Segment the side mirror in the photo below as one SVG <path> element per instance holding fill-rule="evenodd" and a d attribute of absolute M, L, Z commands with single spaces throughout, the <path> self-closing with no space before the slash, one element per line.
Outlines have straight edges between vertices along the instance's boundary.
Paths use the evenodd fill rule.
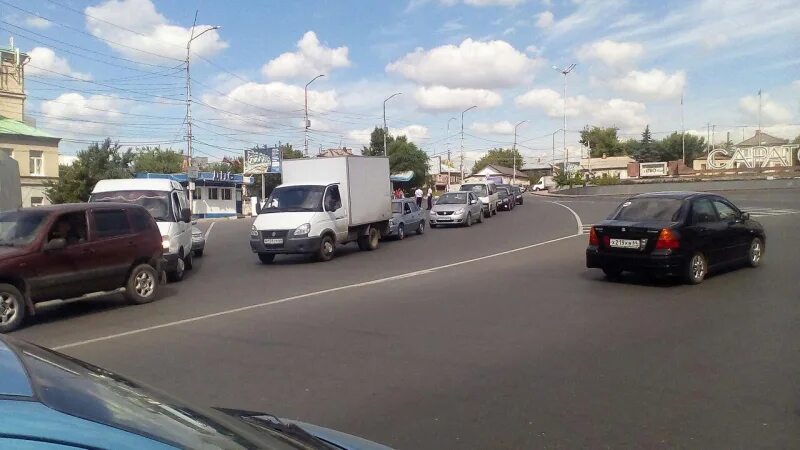
<path fill-rule="evenodd" d="M 55 238 L 50 240 L 44 245 L 43 250 L 46 251 L 51 251 L 58 250 L 62 249 L 66 247 L 66 239 L 62 238 Z"/>
<path fill-rule="evenodd" d="M 472 205 L 477 204 L 477 200 L 473 199 L 471 201 L 470 199 L 470 204 Z"/>
<path fill-rule="evenodd" d="M 191 212 L 189 208 L 182 208 L 181 211 L 180 217 L 182 222 L 191 222 Z"/>
<path fill-rule="evenodd" d="M 191 224 L 194 225 L 198 224 L 197 223 L 197 220 L 192 220 Z"/>
<path fill-rule="evenodd" d="M 743 212 L 741 216 L 741 220 L 743 221 L 747 221 L 751 219 L 750 213 L 748 212 Z"/>

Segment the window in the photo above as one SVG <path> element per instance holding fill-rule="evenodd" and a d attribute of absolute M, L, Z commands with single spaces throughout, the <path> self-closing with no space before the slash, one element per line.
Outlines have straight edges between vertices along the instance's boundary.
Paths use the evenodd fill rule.
<path fill-rule="evenodd" d="M 132 209 L 128 210 L 132 227 L 134 232 L 140 232 L 149 229 L 151 225 L 151 218 L 148 213 L 137 208 Z"/>
<path fill-rule="evenodd" d="M 37 176 L 44 176 L 44 157 L 42 151 L 37 151 L 31 150 L 29 153 L 29 171 L 30 175 Z"/>
<path fill-rule="evenodd" d="M 218 188 L 207 188 L 208 190 L 208 200 L 217 200 L 219 199 Z"/>
<path fill-rule="evenodd" d="M 198 187 L 194 190 L 194 192 L 193 199 L 198 200 L 202 199 L 202 188 Z"/>
<path fill-rule="evenodd" d="M 411 207 L 409 203 L 404 203 L 404 214 L 410 214 L 412 211 Z"/>
<path fill-rule="evenodd" d="M 338 187 L 339 186 L 333 185 L 327 188 L 325 195 L 324 202 L 325 210 L 329 212 L 335 211 L 341 208 L 341 199 Z"/>
<path fill-rule="evenodd" d="M 97 209 L 93 214 L 96 234 L 98 238 L 105 238 L 125 235 L 130 233 L 131 231 L 127 216 L 124 210 Z"/>
<path fill-rule="evenodd" d="M 646 221 L 655 221 L 672 222 L 678 220 L 683 203 L 682 199 L 668 198 L 643 197 L 641 198 L 634 198 L 624 202 L 612 217 L 616 220 L 637 222 Z"/>
<path fill-rule="evenodd" d="M 43 202 L 43 197 L 31 197 L 31 206 L 33 207 L 42 206 Z"/>
<path fill-rule="evenodd" d="M 700 199 L 694 201 L 692 205 L 692 224 L 696 224 L 716 222 L 717 220 L 717 214 L 710 200 L 706 199 Z"/>
<path fill-rule="evenodd" d="M 719 200 L 714 200 L 714 205 L 718 214 L 720 221 L 729 222 L 736 220 L 739 216 L 738 212 L 729 205 Z"/>
<path fill-rule="evenodd" d="M 232 199 L 231 190 L 232 189 L 221 189 L 222 199 L 223 200 L 230 200 Z"/>
<path fill-rule="evenodd" d="M 73 245 L 85 242 L 87 241 L 87 228 L 85 211 L 63 214 L 58 217 L 48 233 L 47 239 L 49 241 L 53 239 L 65 239 L 67 245 Z"/>

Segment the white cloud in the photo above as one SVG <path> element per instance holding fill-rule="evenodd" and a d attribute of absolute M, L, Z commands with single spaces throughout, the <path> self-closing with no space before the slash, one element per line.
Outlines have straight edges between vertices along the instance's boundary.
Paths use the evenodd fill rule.
<path fill-rule="evenodd" d="M 577 6 L 576 10 L 554 24 L 551 29 L 551 35 L 561 35 L 572 31 L 577 28 L 585 29 L 590 26 L 598 22 L 607 23 L 608 19 L 616 15 L 621 6 L 628 3 L 622 0 L 591 0 L 593 1 L 574 2 Z"/>
<path fill-rule="evenodd" d="M 514 133 L 514 124 L 508 121 L 502 121 L 498 122 L 475 122 L 470 125 L 470 130 L 479 133 L 486 134 L 509 135 Z"/>
<path fill-rule="evenodd" d="M 315 32 L 308 30 L 297 43 L 298 51 L 284 53 L 266 63 L 262 68 L 262 73 L 266 76 L 272 78 L 292 78 L 301 76 L 311 77 L 321 74 L 328 74 L 335 69 L 349 67 L 351 63 L 348 57 L 349 48 L 345 46 L 334 48 L 325 47 L 321 44 Z"/>
<path fill-rule="evenodd" d="M 489 88 L 514 86 L 531 80 L 533 72 L 542 64 L 539 59 L 528 57 L 505 41 L 499 40 L 484 42 L 466 39 L 459 45 L 446 45 L 427 50 L 420 48 L 385 66 L 388 73 L 395 73 L 421 84 L 465 88 Z"/>
<path fill-rule="evenodd" d="M 578 117 L 582 120 L 588 120 L 592 125 L 605 126 L 614 126 L 624 129 L 642 129 L 647 122 L 645 115 L 646 107 L 643 103 L 614 98 L 609 100 L 593 99 L 580 95 L 572 97 L 567 97 L 566 106 L 566 116 L 571 117 Z M 564 115 L 563 96 L 552 89 L 534 89 L 516 98 L 516 105 L 521 107 L 542 109 L 549 117 L 557 118 Z"/>
<path fill-rule="evenodd" d="M 351 130 L 347 132 L 346 136 L 349 140 L 354 141 L 358 144 L 363 145 L 368 144 L 370 140 L 370 136 L 374 128 L 366 128 L 362 129 Z"/>
<path fill-rule="evenodd" d="M 41 17 L 35 16 L 28 16 L 23 21 L 26 26 L 37 29 L 42 30 L 50 28 L 53 24 L 51 22 Z"/>
<path fill-rule="evenodd" d="M 642 96 L 647 98 L 656 99 L 661 99 L 678 98 L 683 91 L 686 83 L 685 71 L 678 71 L 672 74 L 668 74 L 663 71 L 656 69 L 645 72 L 635 70 L 618 79 L 612 81 L 612 86 L 617 90 Z"/>
<path fill-rule="evenodd" d="M 603 40 L 584 45 L 577 51 L 577 55 L 580 60 L 585 61 L 597 60 L 612 68 L 619 69 L 629 68 L 635 60 L 643 54 L 644 49 L 642 45 L 635 42 L 620 42 L 609 40 Z"/>
<path fill-rule="evenodd" d="M 420 139 L 424 139 L 429 137 L 429 132 L 428 128 L 422 125 L 413 124 L 402 128 L 395 128 L 389 127 L 389 133 L 394 136 L 406 136 L 411 141 L 416 141 Z M 346 133 L 346 137 L 350 140 L 355 142 L 360 145 L 365 145 L 369 144 L 370 136 L 374 129 L 375 128 L 365 128 L 361 129 L 350 130 Z"/>
<path fill-rule="evenodd" d="M 26 66 L 26 72 L 30 75 L 36 75 L 44 77 L 57 77 L 61 74 L 84 80 L 88 80 L 92 77 L 88 74 L 73 71 L 66 59 L 56 55 L 52 49 L 44 47 L 36 47 L 27 53 L 30 57 L 30 61 Z"/>
<path fill-rule="evenodd" d="M 501 6 L 512 7 L 517 6 L 525 2 L 525 0 L 463 0 L 466 5 L 482 7 L 487 6 Z"/>
<path fill-rule="evenodd" d="M 762 123 L 768 125 L 774 125 L 783 123 L 787 123 L 792 119 L 792 114 L 790 110 L 782 105 L 770 99 L 769 94 L 762 94 L 761 115 Z M 747 96 L 740 99 L 739 104 L 739 109 L 748 117 L 746 118 L 754 123 L 757 119 L 759 101 L 758 96 Z"/>
<path fill-rule="evenodd" d="M 528 45 L 530 46 L 526 47 L 525 52 L 536 57 L 540 56 L 542 53 L 544 49 L 535 45 Z"/>
<path fill-rule="evenodd" d="M 550 28 L 554 23 L 554 16 L 552 12 L 548 11 L 544 11 L 537 15 L 536 26 L 540 28 Z"/>
<path fill-rule="evenodd" d="M 43 128 L 51 126 L 58 128 L 57 135 L 65 136 L 64 130 L 75 129 L 74 133 L 67 133 L 67 137 L 80 135 L 84 138 L 88 135 L 93 137 L 113 134 L 114 126 L 100 123 L 82 122 L 79 128 L 75 126 L 74 120 L 79 119 L 107 122 L 121 121 L 122 115 L 120 111 L 125 107 L 125 102 L 115 97 L 100 95 L 94 95 L 86 97 L 78 93 L 71 92 L 62 94 L 54 100 L 43 101 L 40 108 L 44 116 L 40 121 Z"/>
<path fill-rule="evenodd" d="M 170 24 L 166 18 L 157 11 L 151 0 L 108 0 L 96 6 L 85 8 L 87 28 L 92 35 L 117 43 L 107 43 L 111 48 L 128 57 L 147 62 L 164 63 L 165 59 L 157 56 L 180 60 L 184 60 L 186 55 L 186 45 L 191 35 L 191 28 L 183 27 Z M 211 30 L 193 41 L 191 47 L 193 53 L 206 57 L 212 56 L 228 47 L 228 43 L 223 41 L 216 30 Z M 196 33 L 209 28 L 209 25 L 196 25 Z M 124 24 L 125 28 L 133 30 L 140 34 L 132 33 L 119 27 L 115 23 Z"/>
<path fill-rule="evenodd" d="M 800 79 L 792 82 L 792 87 L 797 90 L 800 90 Z"/>
<path fill-rule="evenodd" d="M 414 98 L 421 109 L 431 111 L 457 110 L 466 108 L 473 105 L 476 105 L 481 108 L 489 108 L 499 106 L 502 102 L 502 97 L 498 94 L 492 91 L 484 89 L 473 89 L 457 88 L 453 89 L 442 86 L 438 86 L 426 87 L 422 86 L 417 88 L 414 94 Z"/>

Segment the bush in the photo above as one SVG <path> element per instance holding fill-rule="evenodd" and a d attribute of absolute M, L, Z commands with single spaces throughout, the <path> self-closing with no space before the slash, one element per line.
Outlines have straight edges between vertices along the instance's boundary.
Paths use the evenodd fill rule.
<path fill-rule="evenodd" d="M 571 176 L 563 172 L 560 172 L 554 176 L 554 180 L 559 187 L 564 186 L 568 186 L 583 185 L 584 181 L 582 174 L 577 172 L 572 174 Z"/>
<path fill-rule="evenodd" d="M 600 186 L 616 185 L 620 184 L 620 179 L 619 175 L 609 176 L 606 172 L 599 177 L 593 177 L 592 184 Z"/>

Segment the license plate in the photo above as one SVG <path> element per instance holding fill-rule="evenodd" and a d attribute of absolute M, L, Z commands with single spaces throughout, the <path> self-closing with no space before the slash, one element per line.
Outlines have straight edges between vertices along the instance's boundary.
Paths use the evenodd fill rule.
<path fill-rule="evenodd" d="M 618 248 L 633 249 L 640 249 L 640 240 L 622 239 L 610 239 L 609 243 L 610 247 Z"/>
<path fill-rule="evenodd" d="M 283 239 L 281 238 L 270 238 L 266 239 L 263 239 L 263 243 L 266 245 L 272 245 L 283 244 Z"/>

